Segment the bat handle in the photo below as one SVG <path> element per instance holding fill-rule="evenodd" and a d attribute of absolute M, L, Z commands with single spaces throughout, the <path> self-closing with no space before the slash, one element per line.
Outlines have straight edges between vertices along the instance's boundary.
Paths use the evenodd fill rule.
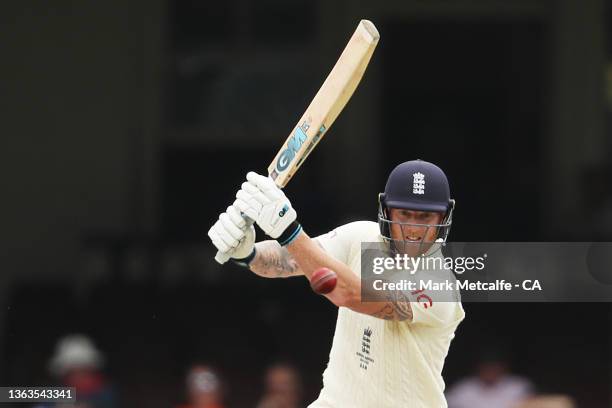
<path fill-rule="evenodd" d="M 225 252 L 217 251 L 216 255 L 215 256 L 215 261 L 222 265 L 226 263 L 231 257 L 226 253 Z M 243 214 L 243 216 L 246 222 L 247 228 L 254 224 L 254 221 Z"/>

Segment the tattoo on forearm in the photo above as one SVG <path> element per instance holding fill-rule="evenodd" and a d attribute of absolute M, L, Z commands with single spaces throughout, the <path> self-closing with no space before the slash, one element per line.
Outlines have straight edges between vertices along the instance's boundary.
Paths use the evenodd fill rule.
<path fill-rule="evenodd" d="M 252 271 L 262 276 L 271 277 L 286 277 L 296 275 L 299 271 L 299 267 L 296 261 L 292 258 L 287 249 L 282 247 L 275 241 L 265 241 L 257 244 L 257 250 L 256 255 L 250 265 Z"/>
<path fill-rule="evenodd" d="M 387 301 L 381 310 L 371 315 L 382 319 L 399 321 L 412 320 L 413 315 L 409 299 L 400 291 L 391 291 L 387 296 L 388 303 Z"/>

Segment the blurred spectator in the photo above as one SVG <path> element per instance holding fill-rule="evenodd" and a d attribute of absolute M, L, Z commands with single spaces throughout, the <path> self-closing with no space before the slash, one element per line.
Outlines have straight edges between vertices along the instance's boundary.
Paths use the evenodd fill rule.
<path fill-rule="evenodd" d="M 62 386 L 76 388 L 77 403 L 69 406 L 76 408 L 113 408 L 118 406 L 114 390 L 101 371 L 104 364 L 104 358 L 102 354 L 88 337 L 78 334 L 64 336 L 57 342 L 55 353 L 50 362 L 49 369 L 53 376 L 57 378 Z M 38 408 L 55 407 L 59 405 L 39 405 Z"/>
<path fill-rule="evenodd" d="M 573 400 L 567 396 L 559 395 L 543 395 L 537 397 L 531 398 L 518 406 L 516 408 L 575 408 L 575 404 Z"/>
<path fill-rule="evenodd" d="M 278 363 L 271 366 L 266 370 L 265 379 L 265 389 L 263 395 L 256 408 L 299 408 L 304 406 L 302 399 L 302 387 L 301 378 L 296 368 L 292 365 L 288 363 Z"/>
<path fill-rule="evenodd" d="M 533 387 L 529 380 L 510 374 L 508 367 L 507 360 L 502 352 L 495 350 L 488 350 L 481 356 L 476 375 L 460 381 L 448 390 L 447 394 L 448 408 L 514 408 L 531 396 Z"/>
<path fill-rule="evenodd" d="M 223 408 L 223 387 L 219 376 L 211 367 L 204 365 L 195 365 L 189 371 L 186 380 L 186 387 L 188 402 L 186 405 L 181 405 L 177 408 Z"/>

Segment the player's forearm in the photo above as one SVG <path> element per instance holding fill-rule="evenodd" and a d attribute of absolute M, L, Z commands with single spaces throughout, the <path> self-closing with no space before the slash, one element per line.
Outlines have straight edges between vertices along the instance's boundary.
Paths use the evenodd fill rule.
<path fill-rule="evenodd" d="M 291 256 L 299 266 L 304 275 L 310 280 L 313 273 L 318 269 L 322 267 L 326 267 L 334 271 L 338 277 L 336 286 L 334 290 L 325 296 L 337 306 L 352 307 L 360 302 L 360 279 L 352 272 L 348 266 L 326 253 L 324 249 L 314 240 L 309 237 L 306 233 L 302 231 L 295 240 L 286 247 Z"/>
<path fill-rule="evenodd" d="M 256 252 L 255 256 L 249 265 L 250 270 L 260 276 L 268 278 L 281 278 L 304 275 L 299 266 L 289 253 L 286 248 L 280 246 L 277 241 L 273 240 L 259 242 L 255 244 Z"/>
<path fill-rule="evenodd" d="M 386 320 L 392 320 L 399 321 L 412 320 L 412 312 L 410 301 L 400 292 L 393 292 L 388 296 L 387 301 L 375 302 L 361 302 L 361 280 L 351 270 L 348 266 L 329 255 L 312 239 L 303 231 L 292 243 L 287 246 L 288 251 L 299 266 L 303 274 L 310 280 L 311 275 L 320 267 L 326 267 L 336 272 L 338 278 L 336 288 L 325 296 L 337 306 L 344 306 L 356 312 L 369 315 Z"/>

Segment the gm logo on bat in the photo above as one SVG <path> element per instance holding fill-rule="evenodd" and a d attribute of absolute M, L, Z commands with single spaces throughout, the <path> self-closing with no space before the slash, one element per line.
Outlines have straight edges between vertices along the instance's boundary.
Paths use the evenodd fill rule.
<path fill-rule="evenodd" d="M 289 165 L 293 160 L 297 152 L 301 147 L 304 143 L 308 137 L 305 132 L 309 126 L 306 122 L 295 129 L 293 136 L 289 140 L 287 144 L 287 148 L 280 154 L 276 167 L 277 171 L 280 172 L 286 170 Z"/>
<path fill-rule="evenodd" d="M 282 218 L 286 213 L 289 209 L 289 207 L 286 203 L 281 210 L 278 215 Z"/>

